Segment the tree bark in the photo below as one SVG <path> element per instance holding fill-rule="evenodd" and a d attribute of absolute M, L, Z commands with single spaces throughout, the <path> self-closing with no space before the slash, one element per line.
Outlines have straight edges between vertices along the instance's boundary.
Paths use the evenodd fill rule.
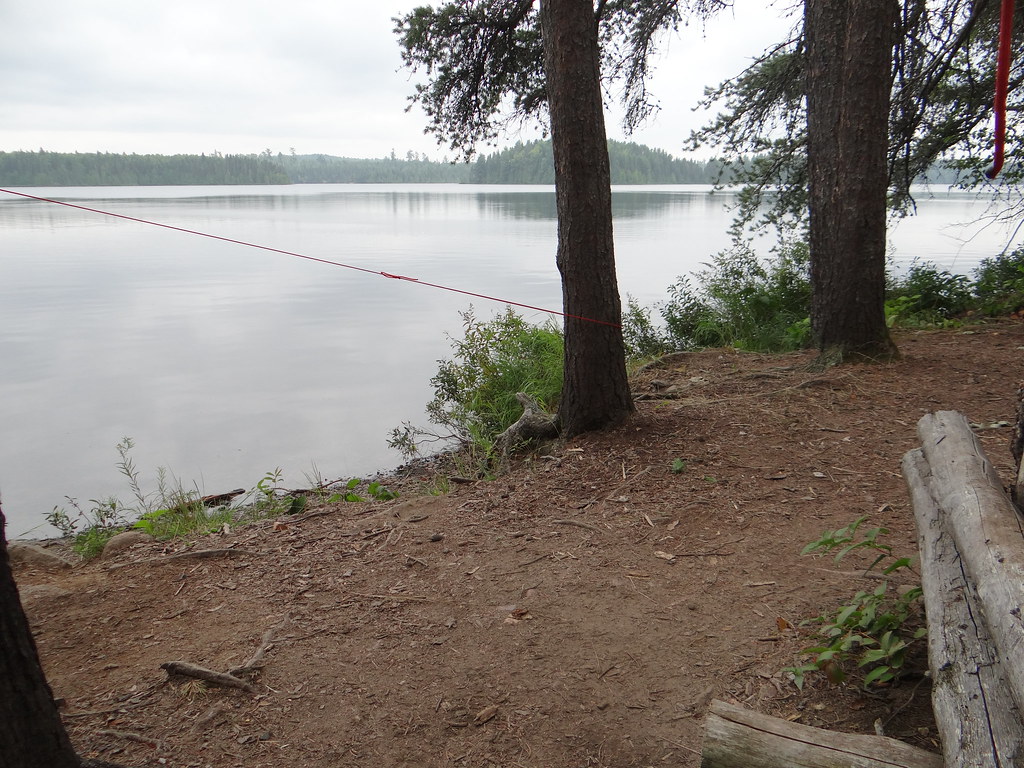
<path fill-rule="evenodd" d="M 560 429 L 565 437 L 622 423 L 634 410 L 625 365 L 625 353 L 621 329 L 621 306 L 615 273 L 609 164 L 601 94 L 597 20 L 591 0 L 541 0 L 540 17 L 555 169 L 558 222 L 557 264 L 562 280 L 565 321 L 565 359 L 563 392 L 559 408 Z"/>
<path fill-rule="evenodd" d="M 888 121 L 893 47 L 898 10 L 896 0 L 807 0 L 805 7 L 805 35 L 807 46 L 807 110 L 810 224 L 810 274 L 812 286 L 811 326 L 826 365 L 850 359 L 889 359 L 897 354 L 886 324 L 884 310 L 886 237 Z"/>
<path fill-rule="evenodd" d="M 27 619 L 21 605 L 8 558 L 3 511 L 0 507 L 0 768 L 77 768 L 80 764 L 61 720 L 49 686 L 46 681 Z"/>

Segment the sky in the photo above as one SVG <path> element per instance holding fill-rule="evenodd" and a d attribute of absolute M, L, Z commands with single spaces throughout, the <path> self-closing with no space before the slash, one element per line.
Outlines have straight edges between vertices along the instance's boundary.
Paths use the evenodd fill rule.
<path fill-rule="evenodd" d="M 417 78 L 402 68 L 393 20 L 426 0 L 290 0 L 286 3 L 257 0 L 31 0 L 0 0 L 0 151 L 45 149 L 59 152 L 198 153 L 250 154 L 267 150 L 371 158 L 414 152 L 439 160 L 453 153 L 424 132 L 426 118 L 418 107 L 405 111 Z M 784 14 L 793 1 L 735 0 L 734 7 L 706 26 L 696 22 L 663 39 L 650 87 L 663 109 L 630 139 L 680 156 L 686 136 L 705 121 L 692 111 L 704 89 L 738 73 L 764 48 L 787 35 L 794 22 Z M 617 110 L 611 109 L 607 119 L 609 138 L 624 139 Z M 529 131 L 507 137 L 508 144 L 537 137 Z"/>

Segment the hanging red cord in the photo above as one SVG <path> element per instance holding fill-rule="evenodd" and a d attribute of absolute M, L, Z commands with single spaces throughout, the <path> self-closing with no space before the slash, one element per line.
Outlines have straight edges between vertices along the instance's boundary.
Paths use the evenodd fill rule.
<path fill-rule="evenodd" d="M 985 173 L 986 177 L 993 180 L 1003 168 L 1005 148 L 1007 101 L 1011 55 L 1014 9 L 1014 0 L 1002 0 L 1001 10 L 995 93 L 993 109 L 995 118 L 994 158 L 992 166 Z"/>

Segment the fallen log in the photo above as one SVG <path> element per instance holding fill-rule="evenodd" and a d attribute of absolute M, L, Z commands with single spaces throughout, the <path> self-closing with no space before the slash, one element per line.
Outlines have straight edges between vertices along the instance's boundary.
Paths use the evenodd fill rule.
<path fill-rule="evenodd" d="M 1012 489 L 1012 499 L 1019 509 L 1024 511 L 1024 383 L 1021 383 L 1017 391 L 1018 406 L 1017 411 L 1017 416 L 1010 442 L 1010 449 L 1017 468 L 1016 479 Z"/>
<path fill-rule="evenodd" d="M 922 446 L 921 450 L 930 472 L 930 495 L 946 515 L 951 534 L 964 569 L 965 579 L 976 591 L 985 625 L 1001 660 L 1007 686 L 1019 711 L 1024 703 L 1024 624 L 1021 613 L 1024 602 L 1024 532 L 1020 518 L 964 416 L 958 412 L 943 411 L 925 415 L 917 424 Z"/>
<path fill-rule="evenodd" d="M 705 726 L 705 735 L 700 768 L 943 768 L 940 756 L 887 737 L 838 733 L 770 717 L 716 700 L 711 703 Z"/>
<path fill-rule="evenodd" d="M 929 664 L 932 676 L 932 704 L 947 766 L 1018 766 L 1024 756 L 1024 731 L 1016 705 L 1005 682 L 1003 664 L 986 628 L 976 590 L 966 576 L 962 557 L 950 529 L 952 521 L 933 496 L 931 469 L 918 448 L 904 455 L 902 468 L 910 493 L 917 526 L 922 581 L 927 617 Z"/>

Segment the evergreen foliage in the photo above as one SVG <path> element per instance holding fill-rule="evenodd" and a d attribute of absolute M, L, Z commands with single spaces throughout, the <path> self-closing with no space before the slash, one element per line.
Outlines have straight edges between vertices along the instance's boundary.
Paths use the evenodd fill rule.
<path fill-rule="evenodd" d="M 380 159 L 360 159 L 317 154 L 271 154 L 268 150 L 258 155 L 148 155 L 97 153 L 64 153 L 41 151 L 0 152 L 0 186 L 94 186 L 329 183 L 467 183 L 490 184 L 554 184 L 551 141 L 532 141 L 476 158 L 470 164 L 435 161 L 411 151 L 402 158 L 394 154 Z M 613 184 L 667 184 L 712 183 L 719 177 L 718 165 L 675 158 L 665 151 L 632 143 L 609 141 L 609 151 Z"/>
<path fill-rule="evenodd" d="M 1008 121 L 1007 162 L 998 182 L 989 182 L 983 172 L 992 160 L 991 118 L 1000 3 L 989 0 L 898 0 L 900 15 L 892 58 L 888 153 L 890 209 L 901 215 L 914 211 L 912 183 L 956 184 L 962 188 L 986 187 L 1005 194 L 1005 218 L 1019 216 L 1021 199 L 1017 189 L 1024 176 L 1024 165 L 1017 159 L 1022 137 L 1018 121 Z M 735 181 L 745 185 L 737 220 L 738 228 L 771 225 L 781 230 L 805 226 L 807 209 L 806 120 L 807 46 L 800 15 L 794 14 L 794 28 L 788 38 L 768 48 L 741 73 L 706 91 L 701 107 L 717 112 L 715 119 L 689 137 L 688 149 L 715 148 L 739 174 Z M 1024 42 L 1024 14 L 1016 14 L 1012 49 L 1019 50 Z M 1009 113 L 1020 112 L 1024 90 L 1010 87 Z M 1024 75 L 1024 58 L 1014 56 L 1010 83 L 1019 83 Z"/>
<path fill-rule="evenodd" d="M 718 179 L 718 168 L 707 163 L 675 158 L 665 151 L 631 143 L 610 140 L 608 144 L 612 183 L 625 185 L 660 184 L 712 184 Z M 554 184 L 554 175 L 551 142 L 547 140 L 521 143 L 492 154 L 478 157 L 471 167 L 470 182 L 482 184 Z"/>
<path fill-rule="evenodd" d="M 96 153 L 67 153 L 41 151 L 0 152 L 0 183 L 9 186 L 104 186 L 246 184 L 273 184 L 288 183 L 289 179 L 283 168 L 266 152 L 259 155 L 151 155 Z"/>

